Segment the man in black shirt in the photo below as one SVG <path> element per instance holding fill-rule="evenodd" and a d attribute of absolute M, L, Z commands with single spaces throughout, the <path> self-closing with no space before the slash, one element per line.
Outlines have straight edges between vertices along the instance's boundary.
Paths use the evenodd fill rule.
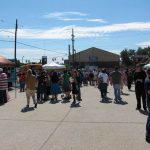
<path fill-rule="evenodd" d="M 141 108 L 141 98 L 142 96 L 143 108 L 146 112 L 147 109 L 146 104 L 146 97 L 145 93 L 144 84 L 146 76 L 146 74 L 142 69 L 139 63 L 138 65 L 137 63 L 134 75 L 135 88 L 135 92 L 137 101 L 137 108 L 135 109 L 140 110 Z"/>

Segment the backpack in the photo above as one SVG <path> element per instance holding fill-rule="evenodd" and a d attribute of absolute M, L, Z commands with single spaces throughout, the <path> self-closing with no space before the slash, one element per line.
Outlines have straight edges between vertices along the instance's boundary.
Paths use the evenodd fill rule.
<path fill-rule="evenodd" d="M 146 140 L 149 144 L 150 142 L 150 112 L 149 112 L 146 125 Z"/>

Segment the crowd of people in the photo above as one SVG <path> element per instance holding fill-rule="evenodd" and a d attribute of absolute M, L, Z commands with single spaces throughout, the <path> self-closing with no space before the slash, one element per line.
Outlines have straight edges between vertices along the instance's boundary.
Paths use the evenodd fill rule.
<path fill-rule="evenodd" d="M 105 69 L 105 68 L 97 70 L 95 69 L 89 71 L 85 70 L 79 70 L 75 69 L 69 70 L 64 70 L 63 72 L 59 72 L 53 71 L 49 72 L 45 70 L 41 70 L 40 73 L 30 69 L 25 72 L 20 71 L 18 74 L 18 81 L 20 85 L 20 92 L 26 92 L 27 102 L 27 108 L 30 104 L 30 97 L 32 97 L 36 109 L 38 102 L 43 102 L 49 100 L 52 102 L 58 101 L 58 94 L 61 94 L 62 101 L 70 101 L 71 98 L 74 105 L 78 102 L 82 101 L 80 88 L 83 86 L 97 86 L 100 92 L 102 100 L 107 100 L 107 95 L 108 91 L 107 88 L 110 84 L 114 90 L 114 102 L 118 103 L 122 101 L 121 95 L 123 94 L 123 86 L 127 86 L 130 91 L 131 89 L 131 84 L 135 84 L 135 94 L 137 102 L 136 110 L 140 110 L 143 106 L 144 111 L 150 110 L 150 69 L 147 70 L 147 72 L 143 70 L 140 64 L 137 64 L 135 69 L 127 69 L 129 68 L 124 69 L 116 67 L 113 69 Z M 7 75 L 4 73 L 2 68 L 0 68 L 0 103 L 6 103 L 8 100 L 8 90 Z M 142 100 L 142 105 L 140 104 Z"/>
<path fill-rule="evenodd" d="M 48 72 L 45 70 L 43 70 L 37 73 L 38 72 L 33 72 L 30 68 L 27 72 L 26 76 L 24 81 L 21 79 L 25 77 L 22 77 L 23 73 L 21 72 L 19 72 L 18 77 L 18 81 L 20 84 L 20 92 L 24 92 L 25 87 L 26 88 L 27 104 L 26 108 L 27 107 L 29 107 L 30 99 L 31 96 L 35 105 L 35 109 L 37 107 L 37 103 L 40 103 L 49 100 L 52 102 L 54 102 L 58 101 L 58 94 L 61 94 L 61 98 L 65 101 L 69 101 L 72 97 L 73 99 L 73 104 L 76 104 L 77 101 L 81 101 L 81 93 L 80 89 L 82 82 L 82 74 L 75 70 L 71 71 L 64 70 L 64 72 L 58 72 L 54 71 Z"/>
<path fill-rule="evenodd" d="M 113 69 L 105 69 L 105 68 L 98 70 L 94 69 L 89 71 L 85 70 L 78 70 L 74 69 L 70 70 L 64 70 L 63 72 L 59 72 L 53 71 L 49 72 L 45 70 L 39 72 L 35 72 L 34 70 L 29 69 L 25 72 L 20 71 L 17 76 L 18 76 L 18 82 L 20 85 L 20 92 L 26 92 L 27 104 L 25 108 L 29 108 L 30 104 L 30 98 L 32 97 L 34 105 L 34 108 L 37 108 L 38 103 L 43 102 L 49 100 L 52 102 L 58 102 L 58 94 L 61 94 L 62 101 L 70 102 L 70 99 L 72 99 L 72 105 L 79 104 L 82 100 L 81 95 L 81 90 L 82 86 L 94 86 L 99 89 L 102 101 L 106 101 L 108 99 L 107 95 L 108 91 L 108 86 L 111 85 L 114 90 L 114 102 L 119 103 L 123 101 L 121 95 L 124 94 L 123 89 L 124 86 L 127 86 L 128 90 L 131 90 L 132 84 L 134 84 L 135 90 L 135 97 L 137 101 L 136 109 L 139 110 L 143 109 L 147 113 L 149 110 L 149 115 L 146 126 L 146 141 L 150 143 L 150 68 L 144 71 L 139 63 L 134 69 L 119 69 L 117 66 Z M 0 67 L 0 104 L 4 104 L 8 101 L 9 97 L 8 90 L 8 83 L 7 74 Z"/>

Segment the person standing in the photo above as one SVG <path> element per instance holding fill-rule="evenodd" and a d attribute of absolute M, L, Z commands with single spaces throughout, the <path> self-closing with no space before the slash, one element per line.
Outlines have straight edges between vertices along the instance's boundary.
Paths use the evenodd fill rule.
<path fill-rule="evenodd" d="M 0 103 L 4 104 L 5 103 L 8 101 L 7 95 L 8 89 L 8 81 L 6 73 L 3 72 L 3 68 L 0 68 Z"/>
<path fill-rule="evenodd" d="M 150 113 L 150 67 L 147 71 L 147 77 L 146 77 L 144 86 L 146 95 L 146 98 L 147 106 Z"/>
<path fill-rule="evenodd" d="M 131 69 L 129 71 L 128 67 L 126 73 L 127 78 L 127 82 L 128 90 L 131 90 L 131 86 L 133 79 L 133 75 Z"/>
<path fill-rule="evenodd" d="M 61 94 L 61 90 L 59 82 L 60 80 L 58 75 L 57 72 L 54 71 L 51 76 L 51 80 L 52 84 L 51 87 L 50 92 L 52 95 L 52 101 L 55 101 L 53 100 L 57 101 L 58 94 Z"/>
<path fill-rule="evenodd" d="M 107 87 L 109 83 L 109 79 L 105 69 L 103 69 L 102 72 L 99 73 L 98 78 L 98 88 L 100 89 L 102 100 L 105 98 L 106 98 L 107 94 Z"/>
<path fill-rule="evenodd" d="M 121 72 L 119 72 L 119 68 L 117 67 L 115 67 L 115 71 L 113 71 L 110 75 L 110 84 L 113 85 L 115 98 L 115 102 L 121 101 L 122 100 L 121 95 L 121 90 L 122 76 Z"/>
<path fill-rule="evenodd" d="M 32 74 L 32 70 L 30 68 L 27 72 L 26 83 L 26 92 L 27 102 L 27 106 L 25 107 L 29 108 L 30 101 L 30 97 L 32 97 L 34 105 L 35 105 L 35 108 L 37 108 L 37 100 L 35 98 L 35 94 L 38 82 L 38 80 L 37 80 L 35 75 Z"/>
<path fill-rule="evenodd" d="M 146 74 L 142 69 L 139 63 L 138 65 L 137 63 L 136 68 L 134 74 L 135 91 L 137 103 L 137 105 L 136 109 L 139 110 L 141 109 L 141 97 L 142 99 L 143 104 L 143 108 L 146 112 L 147 109 L 146 104 L 146 97 L 145 93 L 144 84 L 146 76 Z"/>
<path fill-rule="evenodd" d="M 146 140 L 149 144 L 150 142 L 150 67 L 147 71 L 147 76 L 145 80 L 144 86 L 146 95 L 146 100 L 149 113 L 148 114 L 146 126 Z"/>
<path fill-rule="evenodd" d="M 94 78 L 93 79 L 93 85 L 96 86 L 98 85 L 98 72 L 95 68 L 93 71 Z"/>
<path fill-rule="evenodd" d="M 123 96 L 124 92 L 123 94 L 123 89 L 124 85 L 127 85 L 127 79 L 126 74 L 122 68 L 121 70 L 122 78 L 121 82 L 122 80 L 121 85 L 121 93 Z"/>
<path fill-rule="evenodd" d="M 46 85 L 47 79 L 46 71 L 44 70 L 42 71 L 41 71 L 40 75 L 37 76 L 38 83 L 37 92 L 37 101 L 39 102 L 44 100 L 45 102 L 47 98 L 47 89 Z"/>
<path fill-rule="evenodd" d="M 89 76 L 89 80 L 90 86 L 93 86 L 93 83 L 94 75 L 92 71 L 90 71 Z"/>
<path fill-rule="evenodd" d="M 71 97 L 70 93 L 71 91 L 71 87 L 69 79 L 70 79 L 70 75 L 68 74 L 67 70 L 65 70 L 63 76 L 63 84 L 62 82 L 63 91 L 65 95 L 64 99 L 69 100 Z"/>
<path fill-rule="evenodd" d="M 81 96 L 80 84 L 80 80 L 79 77 L 80 79 L 78 72 L 75 70 L 73 70 L 72 73 L 72 75 L 70 79 L 71 84 L 71 88 L 73 97 L 73 103 L 71 104 L 76 104 L 76 99 L 78 101 L 82 101 Z"/>
<path fill-rule="evenodd" d="M 20 92 L 24 92 L 25 84 L 25 73 L 21 71 L 18 76 L 19 76 L 19 80 L 20 88 Z"/>

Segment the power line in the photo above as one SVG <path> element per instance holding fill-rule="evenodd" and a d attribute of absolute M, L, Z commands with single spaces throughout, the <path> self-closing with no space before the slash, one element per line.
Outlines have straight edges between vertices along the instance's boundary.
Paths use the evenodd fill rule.
<path fill-rule="evenodd" d="M 67 54 L 65 53 L 58 52 L 56 51 L 50 50 L 43 48 L 42 48 L 35 46 L 27 44 L 20 42 L 16 42 L 19 44 L 23 45 L 34 48 L 43 50 L 48 51 L 49 51 L 61 54 Z"/>
<path fill-rule="evenodd" d="M 64 53 L 60 52 L 47 49 L 38 47 L 36 46 L 31 45 L 24 43 L 16 41 L 18 42 L 16 43 L 26 46 L 31 47 L 37 49 L 48 51 L 54 52 L 57 53 L 66 55 L 68 53 Z M 2 40 L 0 40 L 0 41 L 5 42 L 13 42 L 15 41 Z"/>
<path fill-rule="evenodd" d="M 16 33 L 6 30 L 0 30 L 0 32 L 5 32 L 14 34 Z"/>
<path fill-rule="evenodd" d="M 59 53 L 59 54 L 63 54 L 64 55 L 67 56 L 67 53 L 56 52 L 56 51 L 48 50 L 48 49 L 39 48 L 40 47 L 32 46 L 33 45 L 26 44 L 21 42 L 17 42 L 18 44 L 25 45 L 25 46 L 32 47 L 36 49 L 45 50 L 45 51 L 52 51 L 52 52 Z M 103 44 L 101 44 L 101 47 L 106 47 L 107 46 L 107 48 L 112 48 L 112 46 L 118 46 L 118 44 L 120 44 L 119 42 L 118 44 L 105 44 L 103 43 Z M 1 42 L 10 42 L 10 43 L 14 43 L 14 41 L 2 40 L 2 39 L 0 39 Z M 123 46 L 121 49 L 124 49 L 126 46 Z M 126 43 L 123 44 L 126 45 Z M 148 45 L 145 45 L 145 46 L 148 46 Z M 140 46 L 139 46 L 140 47 Z M 102 49 L 103 49 L 103 48 Z M 104 49 L 105 49 L 105 48 Z"/>
<path fill-rule="evenodd" d="M 0 40 L 2 42 L 14 42 L 14 41 L 2 40 Z"/>

